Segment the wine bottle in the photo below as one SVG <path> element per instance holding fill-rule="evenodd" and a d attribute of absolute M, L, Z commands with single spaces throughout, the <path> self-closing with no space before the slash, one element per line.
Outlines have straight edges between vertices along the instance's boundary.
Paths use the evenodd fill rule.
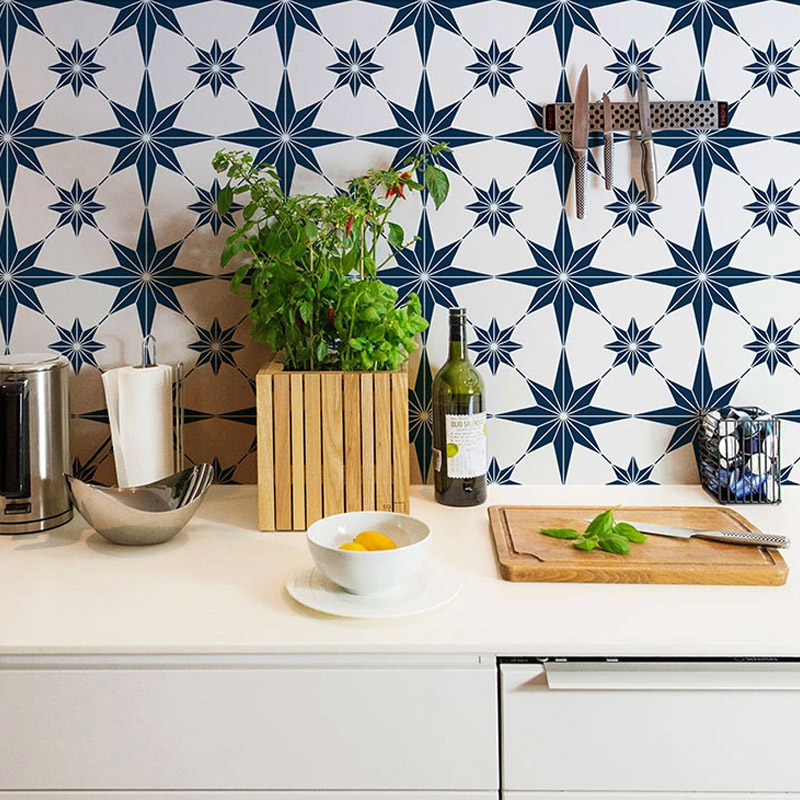
<path fill-rule="evenodd" d="M 482 504 L 486 498 L 486 472 L 487 466 L 486 435 L 486 416 L 484 404 L 484 387 L 482 378 L 469 359 L 466 341 L 466 311 L 462 308 L 452 308 L 449 313 L 450 338 L 448 359 L 438 372 L 433 383 L 433 457 L 435 497 L 438 502 L 452 506 L 470 506 Z"/>

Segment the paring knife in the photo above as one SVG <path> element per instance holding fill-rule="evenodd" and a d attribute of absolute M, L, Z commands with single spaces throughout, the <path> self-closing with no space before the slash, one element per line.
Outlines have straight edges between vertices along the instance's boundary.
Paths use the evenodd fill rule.
<path fill-rule="evenodd" d="M 647 85 L 644 73 L 640 70 L 638 74 L 638 91 L 637 89 L 641 135 L 641 174 L 647 202 L 654 202 L 657 196 L 657 172 L 652 134 L 652 129 L 650 107 Z"/>
<path fill-rule="evenodd" d="M 575 171 L 576 213 L 578 219 L 583 219 L 585 210 L 585 193 L 589 119 L 588 92 L 588 66 L 584 66 L 578 81 L 574 102 L 574 111 L 572 135 L 572 145 L 576 156 Z"/>
<path fill-rule="evenodd" d="M 757 532 L 734 530 L 700 530 L 633 521 L 629 523 L 643 533 L 688 539 L 693 537 L 735 544 L 748 545 L 780 549 L 784 549 L 790 547 L 790 538 L 779 534 L 769 534 Z"/>
<path fill-rule="evenodd" d="M 603 95 L 603 116 L 604 138 L 604 170 L 605 188 L 610 191 L 613 187 L 614 173 L 614 153 L 613 124 L 610 99 L 605 92 Z"/>

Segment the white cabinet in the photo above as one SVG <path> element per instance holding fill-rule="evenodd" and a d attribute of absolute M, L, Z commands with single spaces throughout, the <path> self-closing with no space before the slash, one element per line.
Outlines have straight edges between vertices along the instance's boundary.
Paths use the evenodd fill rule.
<path fill-rule="evenodd" d="M 110 797 L 113 790 L 194 790 L 204 800 L 210 790 L 274 790 L 269 799 L 303 798 L 285 791 L 323 790 L 333 798 L 335 791 L 384 791 L 422 791 L 434 798 L 437 791 L 498 791 L 498 765 L 496 672 L 493 658 L 484 662 L 477 657 L 433 659 L 233 659 L 89 659 L 62 662 L 0 660 L 0 790 L 49 790 L 94 790 Z M 384 795 L 342 795 L 343 800 L 371 800 Z"/>
<path fill-rule="evenodd" d="M 637 800 L 648 797 L 648 792 L 672 792 L 659 799 L 684 798 L 695 792 L 718 792 L 714 800 L 732 800 L 747 792 L 800 793 L 800 664 L 716 664 L 668 663 L 616 664 L 590 663 L 502 664 L 501 673 L 502 782 L 505 796 L 519 800 L 551 800 L 555 795 L 566 800 L 565 792 L 581 792 L 581 800 Z"/>

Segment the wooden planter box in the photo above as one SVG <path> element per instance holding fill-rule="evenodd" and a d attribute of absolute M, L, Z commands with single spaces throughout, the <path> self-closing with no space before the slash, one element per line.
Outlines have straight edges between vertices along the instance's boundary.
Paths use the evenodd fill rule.
<path fill-rule="evenodd" d="M 320 517 L 347 511 L 368 510 L 408 512 L 409 471 L 408 376 L 406 368 L 392 373 L 284 372 L 282 363 L 272 362 L 260 369 L 256 376 L 258 455 L 259 526 L 261 530 L 303 530 Z"/>

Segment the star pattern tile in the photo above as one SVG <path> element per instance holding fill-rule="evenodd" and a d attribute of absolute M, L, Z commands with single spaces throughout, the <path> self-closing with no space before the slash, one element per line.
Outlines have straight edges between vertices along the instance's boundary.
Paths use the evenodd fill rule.
<path fill-rule="evenodd" d="M 228 295 L 227 275 L 213 267 L 224 238 L 241 219 L 243 200 L 219 214 L 220 179 L 207 162 L 216 147 L 248 148 L 259 162 L 275 162 L 286 190 L 342 191 L 347 177 L 371 166 L 386 167 L 444 141 L 452 196 L 438 212 L 425 193 L 399 206 L 402 225 L 417 238 L 380 271 L 403 298 L 416 291 L 431 324 L 410 373 L 410 428 L 417 476 L 430 477 L 432 356 L 445 352 L 441 322 L 448 306 L 465 305 L 474 323 L 468 349 L 485 376 L 490 407 L 505 409 L 490 429 L 490 483 L 531 479 L 530 465 L 551 459 L 563 481 L 609 480 L 618 485 L 683 479 L 690 450 L 663 458 L 691 441 L 698 409 L 733 401 L 741 381 L 751 390 L 800 392 L 794 337 L 800 265 L 772 253 L 790 253 L 800 231 L 794 151 L 800 142 L 797 42 L 785 32 L 800 27 L 800 5 L 772 0 L 430 0 L 372 0 L 358 4 L 321 0 L 6 0 L 0 3 L 0 46 L 6 67 L 0 86 L 0 183 L 4 204 L 0 248 L 0 321 L 6 353 L 35 341 L 69 357 L 78 386 L 113 363 L 109 335 L 127 352 L 137 352 L 141 334 L 155 330 L 192 369 L 198 392 L 187 415 L 191 454 L 214 463 L 218 481 L 254 481 L 254 365 L 260 357 L 244 332 L 248 299 Z M 720 130 L 656 130 L 661 161 L 659 203 L 649 203 L 628 176 L 606 196 L 593 179 L 586 221 L 574 219 L 571 137 L 542 130 L 544 104 L 571 101 L 576 71 L 588 58 L 594 87 L 624 101 L 634 90 L 641 69 L 654 97 L 728 100 L 730 125 Z M 800 458 L 800 409 L 782 413 L 786 482 Z M 77 435 L 76 471 L 92 476 L 110 449 Z M 673 356 L 698 341 L 702 346 L 693 381 L 686 385 Z M 107 425 L 107 413 L 95 403 L 74 409 L 77 418 Z M 601 436 L 594 432 L 624 419 L 636 436 Z M 590 170 L 595 176 L 602 137 L 590 135 Z M 208 134 L 207 115 L 230 120 L 217 138 Z M 525 380 L 533 399 L 510 400 Z M 639 391 L 658 392 L 670 402 L 641 400 Z M 736 324 L 746 335 L 727 337 L 724 326 Z M 695 324 L 675 324 L 690 308 Z M 770 311 L 756 320 L 748 318 L 760 306 Z M 630 418 L 627 408 L 655 408 Z M 57 20 L 70 14 L 68 36 Z M 770 109 L 785 123 L 776 132 Z M 73 246 L 86 255 L 73 265 Z M 618 136 L 618 158 L 629 144 Z M 348 23 L 356 4 L 358 25 Z"/>

